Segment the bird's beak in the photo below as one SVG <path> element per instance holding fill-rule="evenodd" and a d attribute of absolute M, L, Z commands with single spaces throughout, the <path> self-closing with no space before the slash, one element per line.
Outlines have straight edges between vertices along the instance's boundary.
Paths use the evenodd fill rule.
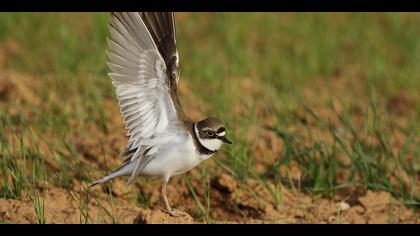
<path fill-rule="evenodd" d="M 222 137 L 221 139 L 224 143 L 231 144 L 233 143 L 228 139 L 226 137 Z"/>

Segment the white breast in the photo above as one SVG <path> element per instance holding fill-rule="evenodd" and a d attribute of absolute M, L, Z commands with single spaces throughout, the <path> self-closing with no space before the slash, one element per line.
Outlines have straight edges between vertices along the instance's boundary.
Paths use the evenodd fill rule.
<path fill-rule="evenodd" d="M 192 136 L 188 135 L 189 136 L 181 140 L 177 140 L 177 142 L 173 142 L 161 148 L 155 155 L 156 155 L 153 159 L 144 169 L 140 175 L 153 177 L 160 176 L 162 177 L 167 176 L 171 177 L 172 176 L 184 173 L 190 170 L 198 165 L 203 161 L 209 158 L 212 155 L 200 155 L 196 149 Z"/>

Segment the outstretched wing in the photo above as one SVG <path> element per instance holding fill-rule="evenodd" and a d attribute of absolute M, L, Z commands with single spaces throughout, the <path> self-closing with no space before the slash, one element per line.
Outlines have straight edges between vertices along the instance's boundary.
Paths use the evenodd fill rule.
<path fill-rule="evenodd" d="M 158 49 L 155 43 L 158 39 L 164 40 L 168 37 L 174 37 L 173 33 L 166 33 L 166 21 L 156 21 L 165 28 L 158 28 L 163 31 L 151 33 L 142 17 L 144 13 L 112 13 L 111 18 L 109 43 L 110 49 L 107 53 L 109 57 L 108 65 L 111 71 L 110 76 L 115 87 L 121 112 L 128 131 L 129 141 L 124 154 L 129 157 L 125 162 L 137 161 L 136 168 L 129 181 L 130 184 L 138 173 L 148 162 L 153 154 L 158 150 L 162 134 L 180 125 L 177 119 L 177 112 L 171 94 L 171 89 L 177 86 L 170 82 L 176 80 L 168 69 L 169 63 L 163 58 L 170 54 L 163 54 L 159 52 L 170 52 L 174 49 Z M 168 16 L 164 15 L 158 18 L 163 19 Z"/>

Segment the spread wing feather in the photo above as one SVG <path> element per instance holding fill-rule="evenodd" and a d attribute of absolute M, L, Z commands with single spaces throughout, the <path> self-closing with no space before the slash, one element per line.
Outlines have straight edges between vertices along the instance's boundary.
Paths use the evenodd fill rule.
<path fill-rule="evenodd" d="M 119 101 L 120 110 L 123 116 L 129 138 L 128 144 L 122 155 L 128 157 L 125 163 L 136 161 L 136 168 L 129 180 L 130 184 L 143 167 L 148 163 L 159 148 L 165 132 L 169 132 L 180 125 L 177 119 L 177 112 L 171 97 L 170 79 L 178 80 L 171 71 L 174 66 L 170 60 L 178 62 L 175 44 L 175 31 L 173 23 L 173 15 L 166 13 L 159 14 L 137 13 L 112 13 L 111 18 L 109 44 L 110 49 L 107 53 L 109 58 L 108 65 L 111 71 L 109 74 L 116 89 L 116 93 Z M 168 66 L 172 66 L 168 72 Z M 176 60 L 173 59 L 176 54 Z"/>

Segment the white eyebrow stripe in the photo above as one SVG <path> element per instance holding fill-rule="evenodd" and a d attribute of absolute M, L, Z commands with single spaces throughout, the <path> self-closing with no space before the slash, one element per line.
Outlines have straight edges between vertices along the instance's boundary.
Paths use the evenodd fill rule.
<path fill-rule="evenodd" d="M 217 134 L 219 136 L 225 136 L 225 131 L 222 132 Z"/>

